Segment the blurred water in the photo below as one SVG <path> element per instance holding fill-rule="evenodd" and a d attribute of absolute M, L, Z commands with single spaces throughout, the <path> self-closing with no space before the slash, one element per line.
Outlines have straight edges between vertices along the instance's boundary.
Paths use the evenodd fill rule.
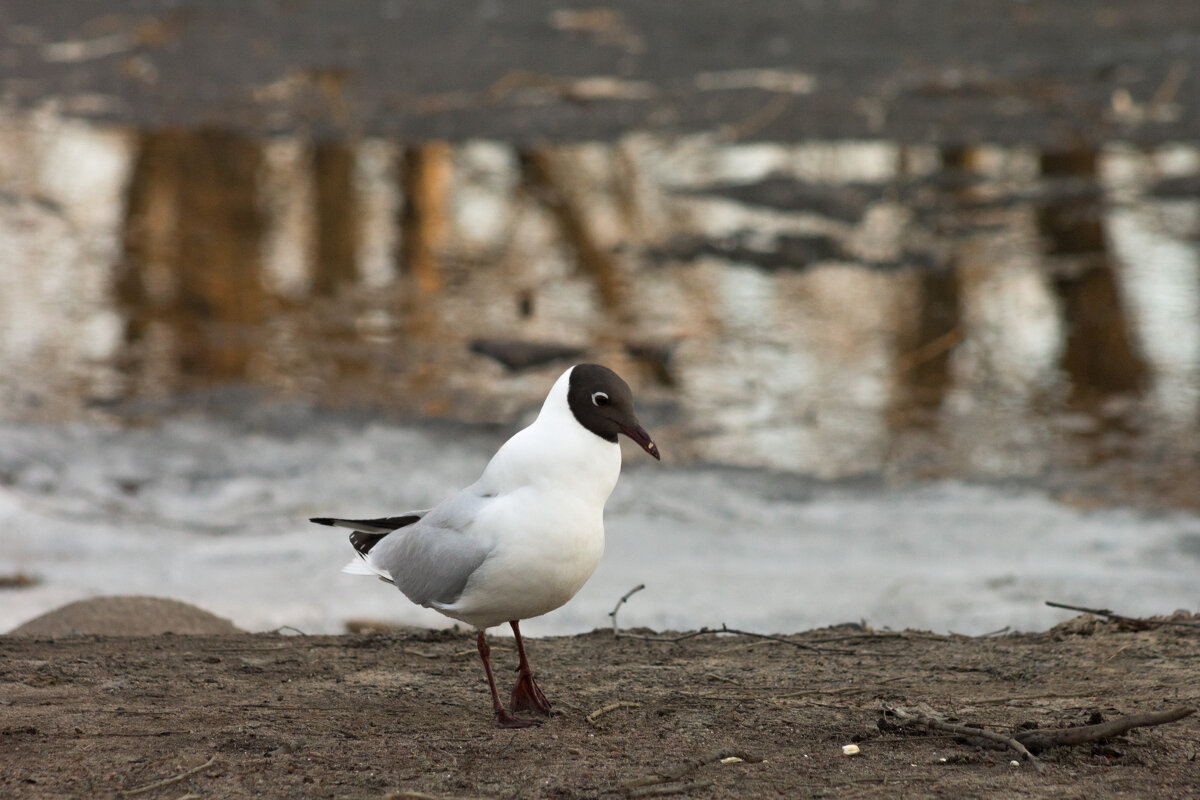
<path fill-rule="evenodd" d="M 1162 502 L 1195 504 L 1182 484 L 1198 477 L 1193 445 L 1200 409 L 1200 153 L 1186 146 L 1051 153 L 1015 148 L 932 149 L 877 142 L 730 144 L 712 136 L 667 140 L 634 134 L 618 142 L 520 150 L 500 143 L 313 142 L 291 137 L 261 141 L 210 130 L 141 132 L 103 128 L 45 113 L 14 117 L 1 127 L 0 367 L 4 419 L 61 421 L 137 400 L 169 397 L 231 382 L 263 387 L 275 398 L 457 419 L 506 422 L 536 406 L 547 382 L 575 357 L 606 361 L 631 377 L 679 456 L 832 478 L 880 472 L 1033 477 L 1070 462 L 1152 459 L 1154 469 L 1132 470 Z M 513 372 L 481 352 L 527 367 Z"/>
<path fill-rule="evenodd" d="M 302 468 L 323 505 L 273 501 L 275 467 L 241 462 L 243 440 L 219 422 L 245 407 L 321 409 L 392 421 L 438 418 L 512 426 L 535 410 L 552 379 L 577 359 L 607 362 L 631 380 L 648 425 L 677 473 L 636 472 L 649 491 L 696 520 L 704 535 L 643 511 L 614 514 L 618 529 L 651 530 L 643 544 L 667 564 L 700 541 L 706 550 L 730 530 L 710 521 L 729 514 L 740 532 L 761 514 L 776 515 L 724 568 L 759 574 L 782 551 L 804 565 L 803 539 L 771 546 L 827 502 L 837 520 L 820 537 L 821 566 L 862 554 L 839 528 L 864 503 L 885 517 L 902 507 L 996 512 L 979 526 L 957 519 L 953 533 L 974 557 L 943 573 L 962 581 L 949 617 L 910 597 L 924 577 L 873 599 L 831 603 L 835 582 L 784 576 L 760 617 L 743 590 L 711 593 L 724 579 L 689 561 L 677 574 L 705 575 L 704 585 L 671 578 L 678 602 L 661 598 L 650 618 L 665 624 L 714 624 L 712 597 L 731 610 L 724 620 L 784 628 L 855 617 L 976 630 L 1000 621 L 970 599 L 989 570 L 993 541 L 1015 520 L 1049 515 L 1063 558 L 1083 541 L 1122 540 L 1128 551 L 1096 580 L 1144 570 L 1147 582 L 1176 561 L 1159 557 L 1193 534 L 1194 519 L 1154 534 L 1118 508 L 1088 534 L 1086 509 L 1125 503 L 1153 509 L 1200 508 L 1200 151 L 1188 145 L 1047 152 L 1017 147 L 932 148 L 877 141 L 739 144 L 711 135 L 668 138 L 632 133 L 614 143 L 519 148 L 496 142 L 313 141 L 296 137 L 253 139 L 217 130 L 134 130 L 74 121 L 47 111 L 7 115 L 0 125 L 0 421 L 6 422 L 2 571 L 29 568 L 53 577 L 24 598 L 63 599 L 89 583 L 57 568 L 85 548 L 114 584 L 192 596 L 186 568 L 201 550 L 229 563 L 288 544 L 309 577 L 324 569 L 299 522 L 306 513 L 387 513 L 431 503 L 437 492 L 359 493 L 362 473 L 407 487 L 428 464 L 372 465 L 373 444 L 349 474 L 316 466 L 335 439 L 300 428 L 281 438 L 306 452 Z M 91 463 L 92 481 L 123 486 L 112 449 L 150 435 L 119 462 L 139 475 L 175 442 L 140 430 L 200 405 L 216 419 L 192 432 L 230 472 L 217 490 L 200 481 L 156 492 L 78 492 L 68 480 L 37 494 L 37 470 Z M 625 557 L 596 577 L 594 598 L 554 631 L 604 623 L 595 612 L 626 589 Z M 279 601 L 246 616 L 252 626 L 301 618 L 324 630 L 347 614 Z M 868 477 L 889 490 L 826 487 L 816 503 L 772 504 L 771 487 Z M 933 565 L 947 529 L 915 515 L 897 541 Z M 750 505 L 712 490 L 712 464 L 758 470 Z M 161 582 L 139 583 L 132 565 L 151 541 L 182 559 Z M 237 608 L 295 578 L 260 564 Z M 422 455 L 455 447 L 461 432 L 427 434 L 399 425 Z M 1024 600 L 1035 598 L 1031 564 L 1000 559 Z M 469 482 L 488 454 L 482 445 L 454 463 Z M 1055 508 L 1011 481 L 1047 490 L 1070 507 Z M 900 559 L 876 527 L 868 549 Z M 1005 621 L 1047 622 L 1001 603 Z M 165 513 L 180 541 L 154 539 Z M 1195 597 L 1154 595 L 1160 605 L 1193 605 Z M 1013 544 L 1020 555 L 1043 540 L 1033 533 Z M 948 490 L 909 483 L 949 478 Z M 78 515 L 98 528 L 62 523 Z M 1135 581 L 1127 597 L 1149 597 Z M 796 580 L 813 590 L 791 597 Z"/>
<path fill-rule="evenodd" d="M 1200 515 L 1180 512 L 1148 514 L 1125 509 L 1080 510 L 1054 502 L 1034 487 L 949 481 L 890 488 L 875 483 L 829 484 L 782 473 L 656 463 L 632 447 L 606 514 L 607 548 L 599 569 L 577 597 L 561 609 L 522 625 L 533 635 L 572 633 L 610 625 L 608 614 L 620 596 L 642 582 L 648 587 L 620 611 L 621 625 L 685 629 L 726 624 L 755 631 L 792 631 L 847 621 L 978 634 L 1002 628 L 1041 630 L 1071 615 L 1045 606 L 1043 600 L 1119 608 L 1123 613 L 1148 614 L 1200 608 Z M 449 620 L 411 604 L 384 582 L 339 572 L 353 553 L 342 532 L 306 522 L 315 514 L 372 515 L 425 507 L 473 479 L 507 433 L 444 425 L 396 425 L 294 409 L 265 415 L 230 409 L 219 420 L 192 417 L 134 430 L 92 425 L 0 426 L 0 575 L 19 571 L 42 579 L 35 587 L 5 592 L 0 607 L 0 632 L 62 604 L 97 594 L 151 594 L 193 602 L 254 631 L 290 625 L 309 633 L 340 632 L 348 619 L 361 618 L 443 627 Z"/>

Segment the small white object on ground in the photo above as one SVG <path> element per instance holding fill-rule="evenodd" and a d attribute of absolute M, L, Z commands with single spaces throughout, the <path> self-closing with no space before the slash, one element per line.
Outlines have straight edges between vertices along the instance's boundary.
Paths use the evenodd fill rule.
<path fill-rule="evenodd" d="M 842 754 L 845 756 L 853 756 L 858 755 L 862 752 L 857 744 L 849 744 L 842 747 Z"/>

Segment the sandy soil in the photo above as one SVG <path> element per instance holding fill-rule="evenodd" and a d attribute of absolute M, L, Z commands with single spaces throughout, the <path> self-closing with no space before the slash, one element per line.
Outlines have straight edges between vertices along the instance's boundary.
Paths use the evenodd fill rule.
<path fill-rule="evenodd" d="M 1133 731 L 1107 742 L 1045 751 L 1041 774 L 1006 750 L 987 749 L 962 739 L 897 726 L 881 714 L 884 704 L 926 709 L 996 731 L 1075 726 L 1124 715 L 1200 704 L 1200 628 L 1170 627 L 1135 632 L 1084 617 L 1043 633 L 976 638 L 878 632 L 847 625 L 789 636 L 785 642 L 730 636 L 702 636 L 675 643 L 613 637 L 612 631 L 529 641 L 530 657 L 556 713 L 540 728 L 501 731 L 493 723 L 485 684 L 470 633 L 413 631 L 322 637 L 257 634 L 121 636 L 0 637 L 0 796 L 9 798 L 82 797 L 469 797 L 810 796 L 999 797 L 1200 796 L 1200 717 Z M 497 638 L 492 651 L 501 683 L 508 685 L 515 657 L 510 640 Z M 841 746 L 857 742 L 862 754 L 846 758 Z"/>

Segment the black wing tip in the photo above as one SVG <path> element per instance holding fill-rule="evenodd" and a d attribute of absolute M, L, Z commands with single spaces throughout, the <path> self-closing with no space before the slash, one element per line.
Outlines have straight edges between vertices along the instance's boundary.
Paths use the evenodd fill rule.
<path fill-rule="evenodd" d="M 349 534 L 349 540 L 356 551 L 365 558 L 379 541 L 386 537 L 389 533 L 368 533 L 357 531 Z"/>
<path fill-rule="evenodd" d="M 310 518 L 309 521 L 313 523 L 331 526 L 335 525 L 335 520 L 332 518 L 325 518 L 319 517 L 317 518 Z"/>

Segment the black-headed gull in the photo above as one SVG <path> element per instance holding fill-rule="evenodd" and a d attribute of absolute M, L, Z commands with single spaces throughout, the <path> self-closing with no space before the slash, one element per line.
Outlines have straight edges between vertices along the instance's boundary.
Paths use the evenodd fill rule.
<path fill-rule="evenodd" d="M 553 385 L 535 421 L 509 439 L 491 459 L 479 480 L 430 509 L 365 521 L 314 517 L 313 522 L 353 529 L 350 540 L 358 554 L 344 571 L 377 576 L 397 586 L 409 600 L 478 628 L 477 645 L 489 684 L 497 720 L 502 727 L 523 727 L 540 722 L 516 717 L 501 705 L 490 663 L 485 629 L 507 622 L 512 626 L 519 657 L 518 679 L 510 697 L 511 710 L 550 713 L 550 706 L 534 680 L 523 646 L 518 621 L 551 612 L 571 599 L 594 572 L 604 549 L 603 508 L 618 479 L 621 463 L 618 434 L 625 434 L 657 460 L 658 448 L 636 418 L 630 387 L 612 370 L 596 364 L 579 364 L 567 370 Z"/>

